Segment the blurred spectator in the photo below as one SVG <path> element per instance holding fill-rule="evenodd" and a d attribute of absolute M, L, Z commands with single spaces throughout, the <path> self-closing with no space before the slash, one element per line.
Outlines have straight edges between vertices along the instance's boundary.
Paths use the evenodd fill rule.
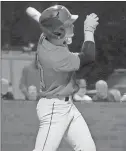
<path fill-rule="evenodd" d="M 13 92 L 12 83 L 10 82 L 9 84 L 8 91 L 5 96 L 6 99 L 9 100 L 14 100 Z"/>
<path fill-rule="evenodd" d="M 22 75 L 20 80 L 20 84 L 19 87 L 22 92 L 24 95 L 26 100 L 37 100 L 39 96 L 40 90 L 40 76 L 38 68 L 37 62 L 35 59 L 31 64 L 23 68 Z"/>
<path fill-rule="evenodd" d="M 33 85 L 28 87 L 29 99 L 30 100 L 32 101 L 37 100 L 37 96 L 38 98 L 37 93 L 37 88 Z"/>
<path fill-rule="evenodd" d="M 23 49 L 24 52 L 32 52 L 34 47 L 35 47 L 35 44 L 31 42 L 30 43 L 29 41 L 28 46 L 24 46 Z"/>
<path fill-rule="evenodd" d="M 95 88 L 96 86 L 96 95 L 94 95 L 93 100 L 95 102 L 113 102 L 114 101 L 114 97 L 112 97 L 112 94 L 108 91 L 108 87 L 107 83 L 103 80 L 98 80 L 100 81 L 96 82 Z"/>
<path fill-rule="evenodd" d="M 114 100 L 112 101 L 116 102 L 120 102 L 121 98 L 121 94 L 119 90 L 115 89 L 111 89 L 110 88 L 109 93 L 112 94 Z"/>
<path fill-rule="evenodd" d="M 8 80 L 4 78 L 2 78 L 1 81 L 1 96 L 5 95 L 7 93 L 9 84 Z"/>
<path fill-rule="evenodd" d="M 124 93 L 123 96 L 122 96 L 120 101 L 122 102 L 126 102 L 126 93 Z"/>
<path fill-rule="evenodd" d="M 11 82 L 9 83 L 7 79 L 2 79 L 1 81 L 2 89 L 1 98 L 5 100 L 14 100 L 13 92 L 12 83 Z"/>
<path fill-rule="evenodd" d="M 9 51 L 10 49 L 10 44 L 6 43 L 5 43 L 2 48 L 2 50 L 4 50 Z"/>
<path fill-rule="evenodd" d="M 73 99 L 73 101 L 81 101 L 88 102 L 88 103 L 92 102 L 92 98 L 87 95 L 86 96 L 87 89 L 86 88 L 87 84 L 86 86 L 86 81 L 83 79 L 79 79 L 81 80 L 77 80 L 77 85 L 78 83 L 79 88 L 78 92 L 74 94 Z"/>
<path fill-rule="evenodd" d="M 5 99 L 5 96 L 8 91 L 8 89 L 9 83 L 7 79 L 2 78 L 1 81 L 1 98 L 4 99 Z"/>

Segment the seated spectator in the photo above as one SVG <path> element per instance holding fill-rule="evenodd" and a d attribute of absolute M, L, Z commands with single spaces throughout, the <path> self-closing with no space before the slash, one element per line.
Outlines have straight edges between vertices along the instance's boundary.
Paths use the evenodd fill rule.
<path fill-rule="evenodd" d="M 96 95 L 93 96 L 93 101 L 96 102 L 113 102 L 114 100 L 114 98 L 113 98 L 111 93 L 108 91 L 108 87 L 107 83 L 103 80 L 98 80 L 100 81 L 96 82 L 95 89 L 96 87 Z"/>
<path fill-rule="evenodd" d="M 122 96 L 120 101 L 122 102 L 126 102 L 126 93 L 124 93 L 123 96 Z"/>
<path fill-rule="evenodd" d="M 7 79 L 2 79 L 1 81 L 2 85 L 2 89 L 1 98 L 5 100 L 14 100 L 13 91 L 12 87 L 12 83 L 11 82 L 9 83 Z"/>
<path fill-rule="evenodd" d="M 24 95 L 26 100 L 38 100 L 40 92 L 40 74 L 38 68 L 37 62 L 36 60 L 34 61 L 29 65 L 25 67 L 24 68 L 22 72 L 22 77 L 21 75 L 20 83 L 19 87 L 22 92 Z"/>
<path fill-rule="evenodd" d="M 86 90 L 87 92 L 86 87 L 86 81 L 83 79 L 79 79 L 81 80 L 77 80 L 77 85 L 78 83 L 79 88 L 78 92 L 73 95 L 73 101 L 81 101 L 89 103 L 92 102 L 92 98 L 87 95 L 86 94 Z"/>
<path fill-rule="evenodd" d="M 24 46 L 23 49 L 24 52 L 32 52 L 32 51 L 35 46 L 35 44 L 31 42 L 30 43 L 29 41 L 28 46 Z"/>
<path fill-rule="evenodd" d="M 13 89 L 12 87 L 12 83 L 10 82 L 9 84 L 8 91 L 4 97 L 8 100 L 14 100 Z"/>
<path fill-rule="evenodd" d="M 29 86 L 28 88 L 29 98 L 29 100 L 33 101 L 38 99 L 36 98 L 38 97 L 37 94 L 37 88 L 36 87 L 32 85 L 33 86 Z"/>
<path fill-rule="evenodd" d="M 121 94 L 119 90 L 115 89 L 110 89 L 109 91 L 110 95 L 111 93 L 113 97 L 113 101 L 116 102 L 120 102 L 121 100 Z"/>
<path fill-rule="evenodd" d="M 1 98 L 4 99 L 4 94 L 5 96 L 8 90 L 9 83 L 7 79 L 3 78 L 1 80 Z"/>

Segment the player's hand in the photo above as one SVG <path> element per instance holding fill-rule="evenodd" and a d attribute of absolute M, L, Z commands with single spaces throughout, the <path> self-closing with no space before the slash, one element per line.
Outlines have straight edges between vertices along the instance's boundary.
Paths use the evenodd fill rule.
<path fill-rule="evenodd" d="M 97 15 L 93 13 L 91 14 L 86 16 L 86 20 L 84 22 L 84 32 L 89 31 L 93 33 L 95 32 L 93 31 L 95 31 L 98 24 L 99 24 L 98 21 L 99 19 Z"/>

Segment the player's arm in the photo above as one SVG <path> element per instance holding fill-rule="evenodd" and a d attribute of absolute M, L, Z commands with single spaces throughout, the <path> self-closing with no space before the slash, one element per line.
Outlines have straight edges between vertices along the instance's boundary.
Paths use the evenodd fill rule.
<path fill-rule="evenodd" d="M 80 53 L 73 53 L 69 52 L 65 53 L 65 51 L 63 54 L 63 49 L 61 53 L 61 54 L 58 55 L 62 57 L 60 57 L 56 56 L 58 57 L 58 61 L 55 61 L 55 65 L 54 67 L 56 71 L 64 71 L 62 72 L 68 71 L 66 72 L 73 71 L 77 71 L 82 69 L 83 67 L 88 65 L 94 63 L 95 59 L 95 43 L 91 41 L 85 41 L 83 44 L 82 49 Z"/>
<path fill-rule="evenodd" d="M 78 56 L 79 56 L 80 60 L 80 67 L 78 71 L 76 71 L 76 78 L 88 77 L 88 73 L 89 75 L 90 73 L 94 67 L 95 65 L 95 47 L 94 32 L 98 24 L 98 19 L 97 15 L 93 14 L 92 14 L 88 16 L 84 23 L 84 39 L 85 39 L 82 46 L 81 51 Z"/>
<path fill-rule="evenodd" d="M 66 56 L 62 57 L 62 59 L 58 62 L 56 62 L 55 69 L 58 71 L 77 71 L 82 69 L 83 67 L 89 65 L 87 66 L 92 66 L 93 62 L 94 64 L 95 58 L 95 45 L 94 36 L 94 32 L 98 23 L 97 21 L 98 19 L 97 15 L 93 14 L 92 14 L 88 16 L 87 17 L 84 23 L 84 42 L 82 46 L 81 51 L 79 54 L 75 53 L 70 53 L 72 52 L 67 53 Z"/>
<path fill-rule="evenodd" d="M 95 43 L 94 36 L 94 32 L 98 24 L 98 19 L 99 19 L 96 14 L 93 13 L 91 14 L 88 16 L 87 16 L 85 21 L 84 22 L 84 41 L 82 46 L 81 51 L 78 56 L 79 56 L 80 60 L 80 68 L 86 65 L 91 64 L 95 61 Z"/>
<path fill-rule="evenodd" d="M 86 37 L 84 42 L 83 43 L 81 50 L 81 51 L 78 56 L 79 56 L 80 60 L 80 63 L 79 70 L 76 71 L 76 78 L 88 77 L 88 73 L 89 75 L 91 71 L 94 67 L 95 65 L 95 46 L 94 37 L 93 33 L 86 31 L 88 32 L 85 32 Z"/>
<path fill-rule="evenodd" d="M 80 68 L 86 65 L 93 63 L 95 60 L 95 49 L 94 34 L 91 32 L 87 31 L 86 33 L 85 31 L 85 41 L 84 41 L 82 46 L 81 51 L 78 55 L 80 60 L 80 67 L 78 68 Z"/>

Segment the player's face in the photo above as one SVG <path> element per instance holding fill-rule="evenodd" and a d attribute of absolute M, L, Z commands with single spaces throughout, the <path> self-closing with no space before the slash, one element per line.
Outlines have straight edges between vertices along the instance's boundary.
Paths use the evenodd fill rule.
<path fill-rule="evenodd" d="M 64 44 L 65 41 L 65 44 L 71 44 L 72 42 L 72 37 L 74 36 L 74 32 L 73 31 L 74 25 L 72 24 L 66 24 L 68 25 L 65 24 L 63 28 L 65 28 L 65 37 L 64 37 L 60 39 L 55 40 L 57 39 L 50 39 L 51 42 L 56 45 L 60 45 Z M 58 33 L 58 30 L 57 31 Z M 48 39 L 49 39 L 49 38 L 48 37 Z"/>

